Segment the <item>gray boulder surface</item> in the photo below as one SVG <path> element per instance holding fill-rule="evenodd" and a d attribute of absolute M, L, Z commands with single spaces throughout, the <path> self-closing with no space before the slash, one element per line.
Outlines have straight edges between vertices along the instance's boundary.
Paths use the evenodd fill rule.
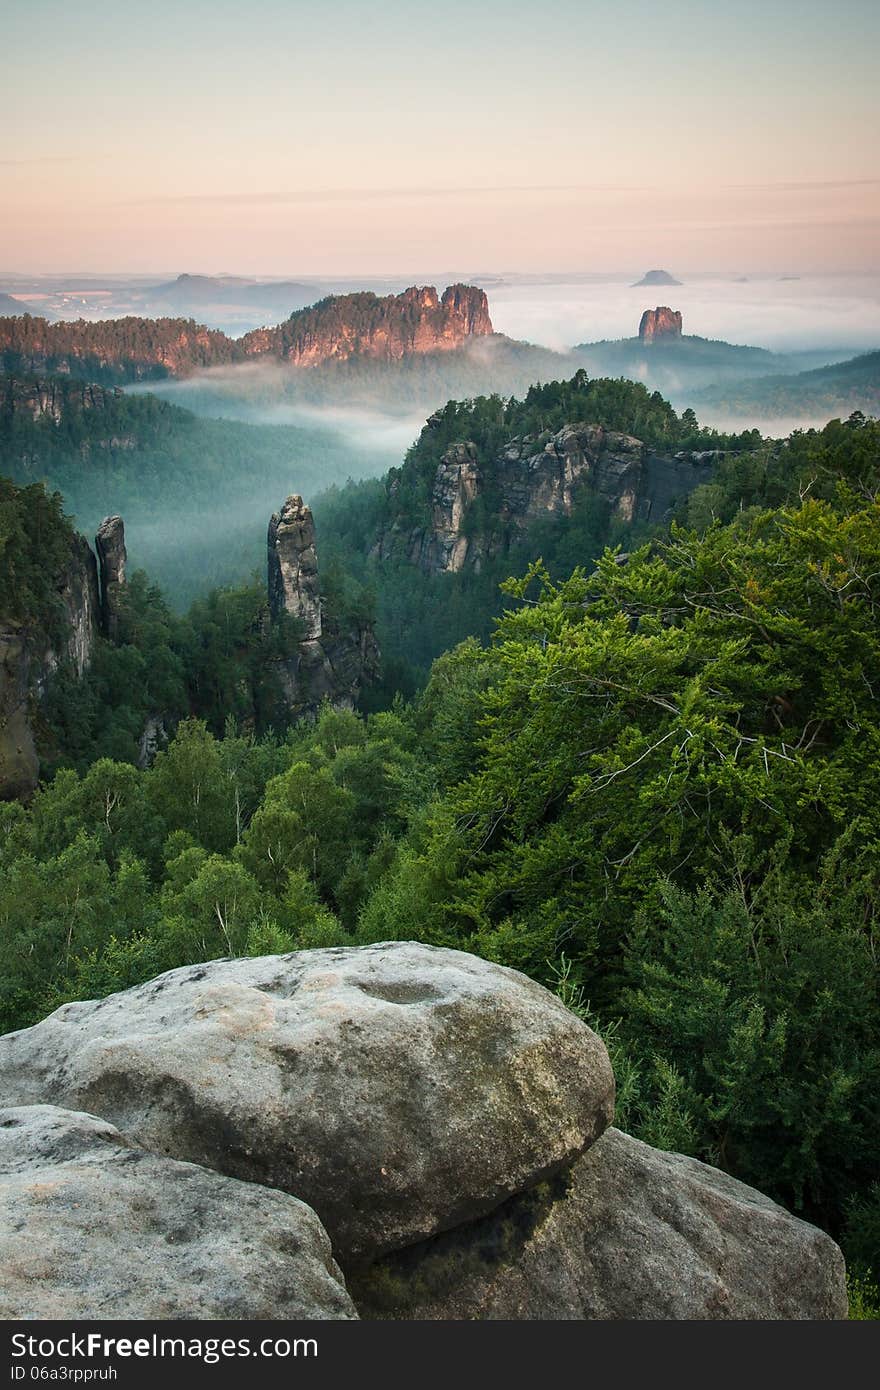
<path fill-rule="evenodd" d="M 602 1041 L 548 992 L 521 974 L 460 952 L 413 943 L 385 943 L 212 963 L 180 969 L 104 1000 L 67 1004 L 30 1029 L 0 1037 L 0 1100 L 9 1104 L 51 1103 L 99 1115 L 146 1149 L 293 1194 L 315 1209 L 344 1268 L 481 1216 L 568 1165 L 601 1135 L 612 1119 L 614 1094 L 611 1067 Z"/>
<path fill-rule="evenodd" d="M 483 1219 L 376 1262 L 371 1268 L 354 1271 L 348 1286 L 363 1318 L 518 1320 L 694 1320 L 839 1319 L 848 1316 L 844 1264 L 839 1248 L 827 1235 L 721 1171 L 679 1154 L 660 1152 L 612 1127 L 565 1173 L 514 1198 Z"/>
<path fill-rule="evenodd" d="M 311 1208 L 288 1195 L 143 1151 L 106 1122 L 91 1115 L 41 1105 L 0 1110 L 0 1319 L 350 1319 L 358 1317 L 332 1256 L 329 1238 Z"/>

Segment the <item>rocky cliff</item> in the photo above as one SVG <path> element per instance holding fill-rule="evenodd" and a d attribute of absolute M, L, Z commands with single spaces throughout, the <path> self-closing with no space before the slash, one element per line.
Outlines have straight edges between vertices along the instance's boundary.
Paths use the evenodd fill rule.
<path fill-rule="evenodd" d="M 413 943 L 386 943 L 187 966 L 104 1000 L 66 1004 L 39 1024 L 0 1040 L 0 1318 L 115 1318 L 670 1319 L 833 1319 L 847 1316 L 843 1259 L 832 1239 L 724 1173 L 681 1155 L 662 1153 L 612 1128 L 615 1083 L 603 1042 L 553 995 L 519 973 L 462 953 Z"/>
<path fill-rule="evenodd" d="M 11 620 L 0 615 L 0 798 L 9 799 L 29 796 L 35 789 L 39 775 L 38 736 L 36 728 L 39 707 L 54 671 L 65 664 L 80 678 L 89 667 L 96 637 L 101 627 L 97 563 L 93 553 L 83 537 L 75 535 L 71 542 L 67 557 L 52 577 L 62 637 L 58 640 L 51 638 L 40 624 L 24 619 Z"/>
<path fill-rule="evenodd" d="M 458 284 L 448 287 L 440 297 L 434 287 L 413 287 L 398 295 L 378 296 L 369 292 L 331 296 L 306 309 L 297 310 L 281 325 L 255 330 L 236 340 L 187 318 L 129 318 L 94 322 L 52 323 L 26 315 L 0 318 L 0 369 L 16 375 L 54 373 L 106 384 L 187 376 L 203 368 L 246 362 L 262 357 L 276 358 L 298 368 L 359 356 L 392 362 L 409 355 L 451 350 L 493 332 L 485 293 L 477 287 Z"/>
<path fill-rule="evenodd" d="M 53 593 L 53 636 L 37 617 L 0 615 L 0 799 L 27 798 L 35 790 L 39 776 L 40 708 L 53 674 L 63 666 L 81 679 L 89 668 L 98 634 L 114 636 L 119 596 L 124 577 L 125 546 L 121 517 L 104 521 L 97 542 L 100 564 L 83 536 L 72 532 L 61 563 L 56 563 L 50 580 Z"/>
<path fill-rule="evenodd" d="M 106 636 L 112 640 L 117 637 L 122 593 L 124 588 L 127 557 L 123 519 L 118 514 L 103 519 L 96 536 L 96 543 L 100 572 L 100 588 L 102 625 Z"/>
<path fill-rule="evenodd" d="M 430 494 L 430 525 L 408 528 L 400 521 L 393 522 L 378 539 L 373 554 L 380 560 L 402 555 L 427 573 L 460 572 L 469 566 L 478 571 L 485 562 L 503 554 L 537 519 L 570 517 L 576 502 L 587 489 L 604 501 L 623 522 L 663 520 L 675 500 L 711 478 L 718 456 L 712 452 L 663 456 L 633 437 L 584 422 L 564 426 L 544 443 L 530 436 L 512 438 L 493 461 L 482 462 L 476 445 L 469 441 L 450 446 L 437 468 Z M 477 500 L 485 503 L 479 525 L 471 525 Z M 392 514 L 397 478 L 389 486 Z"/>
<path fill-rule="evenodd" d="M 59 425 L 71 411 L 104 410 L 111 401 L 123 395 L 121 388 L 106 388 L 99 385 L 56 377 L 21 377 L 8 375 L 0 377 L 0 413 L 8 417 L 27 416 L 35 420 L 47 419 Z"/>
<path fill-rule="evenodd" d="M 641 344 L 650 345 L 658 341 L 679 340 L 682 336 L 682 314 L 665 306 L 659 306 L 654 309 L 646 309 L 640 321 L 638 336 Z"/>
<path fill-rule="evenodd" d="M 439 297 L 434 287 L 412 287 L 399 294 L 380 297 L 368 292 L 329 297 L 310 307 L 296 312 L 282 325 L 249 333 L 239 341 L 245 357 L 272 355 L 296 367 L 312 367 L 329 361 L 343 361 L 356 356 L 391 361 L 411 355 L 455 349 L 476 337 L 493 334 L 486 295 L 479 288 L 453 284 Z"/>
<path fill-rule="evenodd" d="M 321 596 L 314 522 L 311 510 L 298 495 L 291 495 L 270 519 L 268 531 L 268 592 L 270 620 L 276 629 L 286 621 L 293 624 L 293 639 L 279 665 L 285 702 L 292 714 L 308 715 L 316 712 L 325 699 L 338 708 L 353 708 L 362 685 L 378 676 L 379 654 L 371 624 L 325 611 Z"/>

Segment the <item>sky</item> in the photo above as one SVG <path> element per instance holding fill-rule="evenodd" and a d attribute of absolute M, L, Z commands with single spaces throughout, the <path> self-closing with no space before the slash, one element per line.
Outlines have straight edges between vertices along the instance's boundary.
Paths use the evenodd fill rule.
<path fill-rule="evenodd" d="M 3 45 L 0 91 L 0 272 L 186 272 L 327 276 L 462 272 L 598 272 L 666 266 L 694 271 L 874 271 L 880 261 L 880 174 L 876 56 L 880 46 L 880 6 L 873 0 L 617 0 L 405 0 L 248 0 L 114 0 L 30 0 L 26 6 L 1 0 Z"/>

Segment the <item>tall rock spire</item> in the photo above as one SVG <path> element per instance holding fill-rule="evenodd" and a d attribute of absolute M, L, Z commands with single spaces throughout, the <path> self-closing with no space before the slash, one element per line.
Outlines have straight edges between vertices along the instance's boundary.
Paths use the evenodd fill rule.
<path fill-rule="evenodd" d="M 303 624 L 303 640 L 314 641 L 322 636 L 322 620 L 314 521 L 311 510 L 299 495 L 292 495 L 287 498 L 280 512 L 272 514 L 268 530 L 268 593 L 271 616 L 276 620 L 284 611 Z"/>
<path fill-rule="evenodd" d="M 95 540 L 99 564 L 102 625 L 106 636 L 112 641 L 117 637 L 121 596 L 125 583 L 125 573 L 127 557 L 123 519 L 116 514 L 105 518 L 100 525 Z"/>

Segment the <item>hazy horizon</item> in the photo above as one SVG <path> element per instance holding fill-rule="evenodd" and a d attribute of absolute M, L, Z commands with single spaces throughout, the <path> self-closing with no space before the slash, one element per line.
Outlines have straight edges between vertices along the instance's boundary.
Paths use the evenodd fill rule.
<path fill-rule="evenodd" d="M 158 0 L 147 11 L 130 0 L 115 5 L 112 26 L 98 0 L 37 0 L 5 16 L 0 264 L 6 273 L 149 274 L 156 265 L 189 265 L 201 272 L 324 277 L 415 275 L 426 265 L 513 266 L 517 272 L 589 272 L 612 266 L 686 265 L 692 274 L 727 265 L 743 274 L 871 271 L 878 267 L 880 180 L 875 148 L 875 67 L 880 11 L 866 0 L 842 0 L 831 19 L 820 0 L 788 4 L 734 0 L 723 9 L 700 0 L 625 0 L 613 9 L 595 0 L 551 0 L 538 10 L 517 0 L 447 1 L 442 8 L 389 0 L 379 11 L 356 0 L 339 0 L 331 12 L 300 0 L 257 0 L 245 10 L 230 0 L 179 5 Z"/>

